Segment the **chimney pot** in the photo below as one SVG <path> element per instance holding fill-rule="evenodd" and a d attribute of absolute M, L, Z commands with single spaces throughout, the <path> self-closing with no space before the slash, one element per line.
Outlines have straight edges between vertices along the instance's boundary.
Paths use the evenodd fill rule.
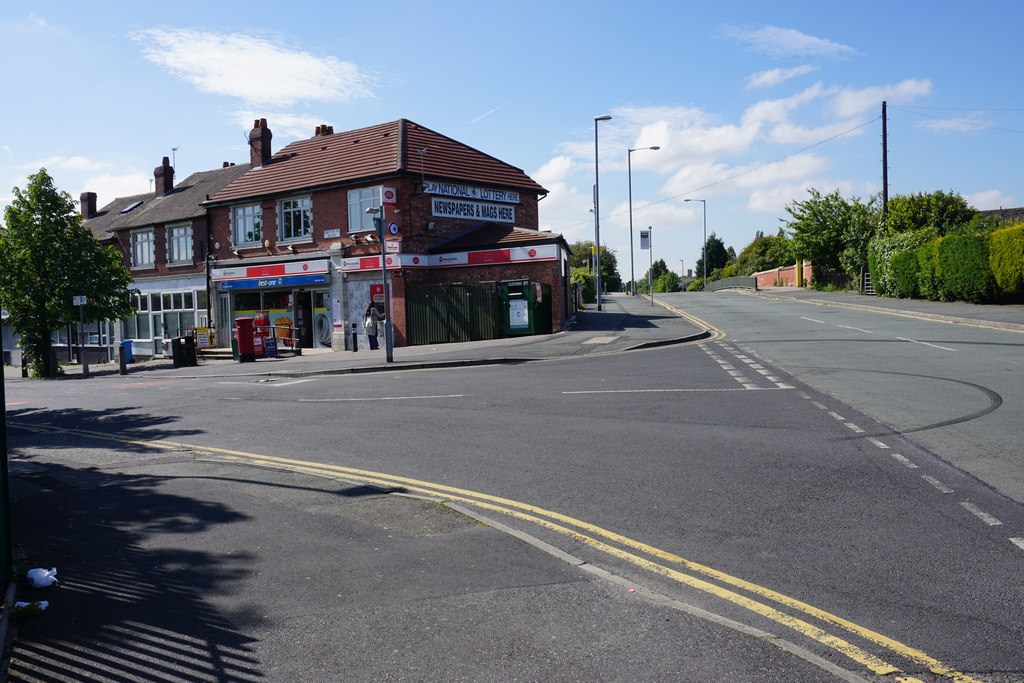
<path fill-rule="evenodd" d="M 83 219 L 87 219 L 90 218 L 96 214 L 97 196 L 95 192 L 83 192 L 80 196 L 80 211 Z"/>
<path fill-rule="evenodd" d="M 271 143 L 272 139 L 272 134 L 270 130 L 267 126 L 267 120 L 264 118 L 256 120 L 253 130 L 249 133 L 250 155 L 251 167 L 256 168 L 265 165 L 270 159 L 272 155 Z"/>
<path fill-rule="evenodd" d="M 173 189 L 174 181 L 174 170 L 170 163 L 169 157 L 162 157 L 162 164 L 154 169 L 155 191 L 155 197 L 162 197 Z"/>

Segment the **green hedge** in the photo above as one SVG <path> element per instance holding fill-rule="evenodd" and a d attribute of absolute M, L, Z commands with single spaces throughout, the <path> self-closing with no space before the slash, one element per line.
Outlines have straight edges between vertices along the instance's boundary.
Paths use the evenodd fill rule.
<path fill-rule="evenodd" d="M 954 233 L 946 236 L 938 246 L 938 263 L 941 274 L 942 286 L 951 299 L 977 303 L 982 303 L 992 300 L 995 294 L 995 284 L 989 264 L 988 234 L 974 234 Z"/>
<path fill-rule="evenodd" d="M 938 238 L 922 245 L 915 251 L 917 263 L 917 290 L 920 297 L 935 301 L 945 301 L 949 298 L 942 285 L 941 272 L 939 268 L 938 251 L 942 238 Z"/>
<path fill-rule="evenodd" d="M 993 232 L 989 237 L 989 266 L 998 289 L 1001 294 L 1008 296 L 1017 296 L 1024 295 L 1024 223 L 1019 223 Z"/>

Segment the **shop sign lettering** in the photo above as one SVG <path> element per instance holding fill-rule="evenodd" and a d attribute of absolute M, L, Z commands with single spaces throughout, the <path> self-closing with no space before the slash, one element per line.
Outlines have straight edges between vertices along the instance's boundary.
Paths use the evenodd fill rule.
<path fill-rule="evenodd" d="M 486 220 L 509 223 L 515 223 L 515 212 L 514 207 L 495 204 L 488 204 L 477 202 L 444 199 L 434 197 L 432 201 L 432 215 L 436 217 Z"/>
<path fill-rule="evenodd" d="M 428 181 L 423 183 L 423 191 L 427 194 L 435 194 L 456 197 L 473 200 L 493 201 L 517 204 L 521 200 L 518 192 L 470 186 L 458 184 Z"/>

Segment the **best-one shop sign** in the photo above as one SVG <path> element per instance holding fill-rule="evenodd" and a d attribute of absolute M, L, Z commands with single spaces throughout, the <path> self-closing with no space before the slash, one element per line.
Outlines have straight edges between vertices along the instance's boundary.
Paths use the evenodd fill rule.
<path fill-rule="evenodd" d="M 465 219 L 484 220 L 509 223 L 515 223 L 515 212 L 514 207 L 505 205 L 449 199 L 434 197 L 431 202 L 433 217 Z"/>
<path fill-rule="evenodd" d="M 293 262 L 287 263 L 210 269 L 211 280 L 220 283 L 221 289 L 234 289 L 291 286 L 326 283 L 330 262 L 326 260 L 316 261 Z"/>

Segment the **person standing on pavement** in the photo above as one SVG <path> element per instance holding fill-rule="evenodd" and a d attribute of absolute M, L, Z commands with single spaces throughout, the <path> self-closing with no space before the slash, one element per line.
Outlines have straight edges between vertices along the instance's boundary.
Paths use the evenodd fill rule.
<path fill-rule="evenodd" d="M 379 312 L 372 302 L 368 304 L 364 317 L 364 328 L 368 338 L 370 350 L 377 350 L 379 346 L 377 337 L 379 329 L 379 321 L 383 321 L 385 317 L 383 313 Z"/>

